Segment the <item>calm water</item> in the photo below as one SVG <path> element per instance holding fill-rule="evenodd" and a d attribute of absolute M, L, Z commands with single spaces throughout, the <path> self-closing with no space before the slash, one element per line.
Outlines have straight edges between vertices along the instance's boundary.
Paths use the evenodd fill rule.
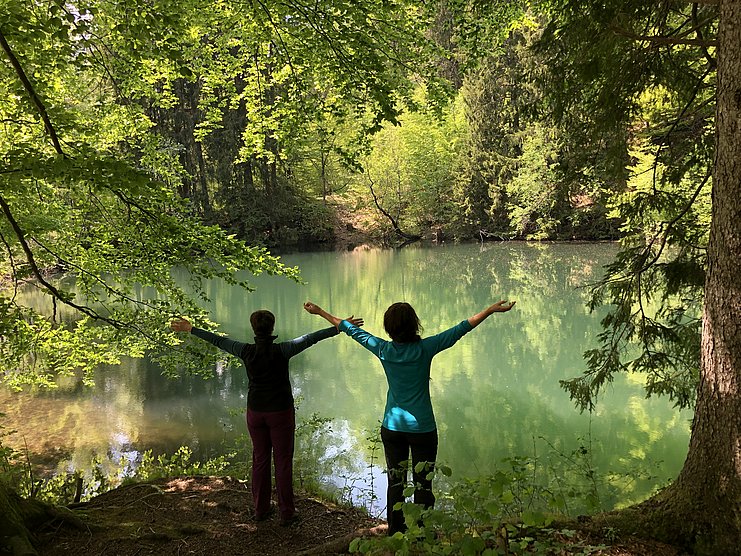
<path fill-rule="evenodd" d="M 582 353 L 595 345 L 600 316 L 585 309 L 587 291 L 579 286 L 596 279 L 617 248 L 611 245 L 531 245 L 511 243 L 413 248 L 396 251 L 329 252 L 286 255 L 283 261 L 300 267 L 305 285 L 274 277 L 251 279 L 257 290 L 252 294 L 218 283 L 209 284 L 210 316 L 233 338 L 250 340 L 248 316 L 256 308 L 267 308 L 276 313 L 279 341 L 325 326 L 323 320 L 303 312 L 302 304 L 307 298 L 342 316 L 364 316 L 367 330 L 383 336 L 382 315 L 389 303 L 404 299 L 416 307 L 427 335 L 437 333 L 500 299 L 518 300 L 512 312 L 494 315 L 433 361 L 431 391 L 440 433 L 439 459 L 452 467 L 455 477 L 484 475 L 507 456 L 530 455 L 559 464 L 581 445 L 589 443 L 595 468 L 612 486 L 602 503 L 607 507 L 638 501 L 676 475 L 685 458 L 689 433 L 690 412 L 677 412 L 666 399 L 645 400 L 639 377 L 622 377 L 611 385 L 593 414 L 580 414 L 557 383 L 583 371 Z M 142 450 L 172 451 L 185 443 L 199 456 L 216 455 L 245 431 L 242 414 L 246 397 L 246 378 L 242 369 L 218 370 L 214 378 L 165 379 L 144 360 L 131 360 L 119 367 L 99 369 L 94 388 L 86 388 L 70 378 L 55 392 L 12 394 L 0 389 L 0 411 L 6 413 L 5 425 L 18 431 L 10 443 L 27 446 L 34 460 L 67 469 L 86 466 L 94 454 L 117 462 L 123 456 L 134 463 Z M 378 429 L 386 392 L 382 368 L 372 355 L 343 335 L 322 342 L 291 360 L 293 387 L 300 400 L 299 420 L 315 414 L 332 419 L 330 428 L 306 442 L 299 459 L 325 462 L 331 484 L 355 486 L 353 497 L 360 501 L 371 480 L 380 481 L 379 504 L 383 506 L 385 479 L 378 467 L 367 468 L 373 451 L 367 437 Z"/>

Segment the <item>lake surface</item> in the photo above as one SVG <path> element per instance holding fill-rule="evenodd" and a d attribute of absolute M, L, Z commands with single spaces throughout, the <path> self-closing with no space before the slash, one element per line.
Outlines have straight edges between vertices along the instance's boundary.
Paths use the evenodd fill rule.
<path fill-rule="evenodd" d="M 506 243 L 419 247 L 397 250 L 285 254 L 283 262 L 300 267 L 305 285 L 265 275 L 249 280 L 257 289 L 253 294 L 215 282 L 209 284 L 210 315 L 230 337 L 252 341 L 248 318 L 254 309 L 267 308 L 276 313 L 278 342 L 325 326 L 325 321 L 302 310 L 303 301 L 312 300 L 339 316 L 363 316 L 366 329 L 383 337 L 382 316 L 389 303 L 406 300 L 416 308 L 427 335 L 444 330 L 499 299 L 517 300 L 514 310 L 493 316 L 433 361 L 431 392 L 440 435 L 439 461 L 451 466 L 454 479 L 491 473 L 507 456 L 537 456 L 542 466 L 585 465 L 580 446 L 589 448 L 589 463 L 601 478 L 601 505 L 604 509 L 639 501 L 677 475 L 686 455 L 691 412 L 675 410 L 667 399 L 645 399 L 640 376 L 619 377 L 608 388 L 593 414 L 579 413 L 557 382 L 583 372 L 582 352 L 595 346 L 601 314 L 590 314 L 585 305 L 589 290 L 581 286 L 597 279 L 616 251 L 613 244 L 543 245 Z M 9 439 L 16 447 L 27 446 L 33 460 L 67 470 L 87 467 L 92 456 L 115 462 L 123 458 L 135 465 L 142 451 L 171 452 L 187 444 L 199 458 L 218 455 L 247 431 L 243 419 L 247 385 L 243 368 L 218 369 L 213 379 L 191 377 L 169 380 L 145 360 L 127 360 L 119 367 L 100 368 L 92 389 L 73 379 L 65 379 L 57 391 L 15 394 L 0 389 L 0 412 L 5 412 L 4 426 L 19 431 Z M 366 439 L 377 433 L 385 400 L 386 384 L 379 361 L 349 338 L 342 335 L 323 341 L 291 360 L 292 381 L 299 404 L 298 419 L 308 420 L 314 413 L 332 422 L 317 433 L 304 429 L 298 461 L 322 461 L 327 482 L 345 488 L 345 495 L 365 505 L 372 486 L 380 508 L 385 504 L 385 478 L 378 464 L 383 458 L 380 446 Z"/>

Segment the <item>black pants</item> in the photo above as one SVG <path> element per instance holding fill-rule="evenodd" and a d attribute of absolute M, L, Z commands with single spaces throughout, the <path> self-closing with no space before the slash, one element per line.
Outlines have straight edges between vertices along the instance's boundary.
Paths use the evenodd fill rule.
<path fill-rule="evenodd" d="M 403 491 L 406 485 L 409 454 L 411 449 L 413 476 L 413 480 L 417 488 L 414 494 L 414 503 L 423 505 L 426 509 L 434 506 L 435 498 L 432 489 L 432 480 L 426 478 L 434 469 L 438 445 L 437 430 L 424 433 L 409 433 L 394 431 L 381 427 L 381 437 L 384 447 L 388 477 L 387 498 L 388 534 L 392 535 L 398 531 L 404 532 L 406 528 L 402 511 L 393 509 L 395 504 L 404 501 Z M 419 473 L 414 470 L 419 462 L 429 462 L 428 466 Z"/>

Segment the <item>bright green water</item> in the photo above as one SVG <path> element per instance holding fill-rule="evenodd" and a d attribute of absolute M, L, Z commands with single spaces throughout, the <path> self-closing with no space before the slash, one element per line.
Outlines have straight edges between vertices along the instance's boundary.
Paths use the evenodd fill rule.
<path fill-rule="evenodd" d="M 453 469 L 455 478 L 489 473 L 505 456 L 538 455 L 543 461 L 564 462 L 553 450 L 569 455 L 581 445 L 589 443 L 594 464 L 603 478 L 613 473 L 612 494 L 603 499 L 607 506 L 637 501 L 678 473 L 687 450 L 690 413 L 676 411 L 666 399 L 645 400 L 639 377 L 619 378 L 610 387 L 593 415 L 579 413 L 557 382 L 583 371 L 582 352 L 595 345 L 600 316 L 585 309 L 587 291 L 579 286 L 596 279 L 617 248 L 611 245 L 533 245 L 509 243 L 413 248 L 397 251 L 327 252 L 286 255 L 283 261 L 300 267 L 305 286 L 275 277 L 259 277 L 251 281 L 258 289 L 252 294 L 214 282 L 209 287 L 211 318 L 233 337 L 252 341 L 247 317 L 256 308 L 267 308 L 276 313 L 279 342 L 324 326 L 325 322 L 302 311 L 302 303 L 309 299 L 342 316 L 364 316 L 367 330 L 383 336 L 382 315 L 389 303 L 403 299 L 415 306 L 427 334 L 435 334 L 500 299 L 518 300 L 511 312 L 494 315 L 433 361 L 431 392 L 440 434 L 439 458 Z M 93 389 L 68 380 L 57 392 L 36 395 L 0 393 L 6 425 L 16 429 L 37 461 L 60 462 L 61 468 L 86 467 L 92 454 L 134 460 L 142 450 L 171 451 L 186 443 L 199 455 L 213 455 L 246 429 L 239 413 L 245 406 L 246 380 L 242 369 L 220 372 L 210 381 L 188 377 L 174 381 L 163 378 L 143 360 L 133 360 L 117 368 L 100 369 Z M 332 419 L 332 433 L 315 440 L 311 452 L 324 458 L 342 452 L 355 466 L 332 465 L 330 481 L 363 488 L 370 475 L 365 467 L 369 452 L 368 431 L 377 430 L 385 399 L 385 381 L 379 361 L 344 335 L 321 342 L 291 361 L 293 386 L 300 399 L 299 420 L 315 413 Z M 372 474 L 383 488 L 385 480 L 376 468 Z"/>

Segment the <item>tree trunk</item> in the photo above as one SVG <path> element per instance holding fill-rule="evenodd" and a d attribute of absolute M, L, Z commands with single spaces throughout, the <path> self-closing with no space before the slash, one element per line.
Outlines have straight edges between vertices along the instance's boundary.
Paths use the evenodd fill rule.
<path fill-rule="evenodd" d="M 38 529 L 42 525 L 51 521 L 72 526 L 80 530 L 90 530 L 92 525 L 86 524 L 70 510 L 64 507 L 53 506 L 35 499 L 23 499 L 4 481 L 0 480 L 0 554 L 8 553 L 14 556 L 37 556 L 37 552 L 33 546 L 33 531 Z"/>
<path fill-rule="evenodd" d="M 684 466 L 677 479 L 671 486 L 643 504 L 613 516 L 624 529 L 677 544 L 696 554 L 721 555 L 739 554 L 741 542 L 741 396 L 739 389 L 741 378 L 741 145 L 741 133 L 741 2 L 737 0 L 721 0 L 720 5 L 716 123 L 716 154 L 712 196 L 712 216 L 705 287 L 700 380 L 688 454 Z"/>
<path fill-rule="evenodd" d="M 0 553 L 7 551 L 14 556 L 28 556 L 37 554 L 31 543 L 31 535 L 26 526 L 24 512 L 21 507 L 22 501 L 13 490 L 8 487 L 4 482 L 0 481 L 0 514 L 2 518 L 0 522 Z"/>
<path fill-rule="evenodd" d="M 212 211 L 206 173 L 206 165 L 203 152 L 202 143 L 199 141 L 194 139 L 194 155 L 196 159 L 198 172 L 197 179 L 200 189 L 198 198 L 205 219 L 209 224 L 213 216 Z"/>
<path fill-rule="evenodd" d="M 714 554 L 738 552 L 741 538 L 741 368 L 741 143 L 738 139 L 741 135 L 741 1 L 727 0 L 720 3 L 717 106 L 716 113 L 716 154 L 712 196 L 712 220 L 708 253 L 708 268 L 706 276 L 701 354 L 701 376 L 687 459 L 673 489 L 690 494 L 688 503 L 703 506 L 709 520 L 709 548 L 715 548 Z"/>

